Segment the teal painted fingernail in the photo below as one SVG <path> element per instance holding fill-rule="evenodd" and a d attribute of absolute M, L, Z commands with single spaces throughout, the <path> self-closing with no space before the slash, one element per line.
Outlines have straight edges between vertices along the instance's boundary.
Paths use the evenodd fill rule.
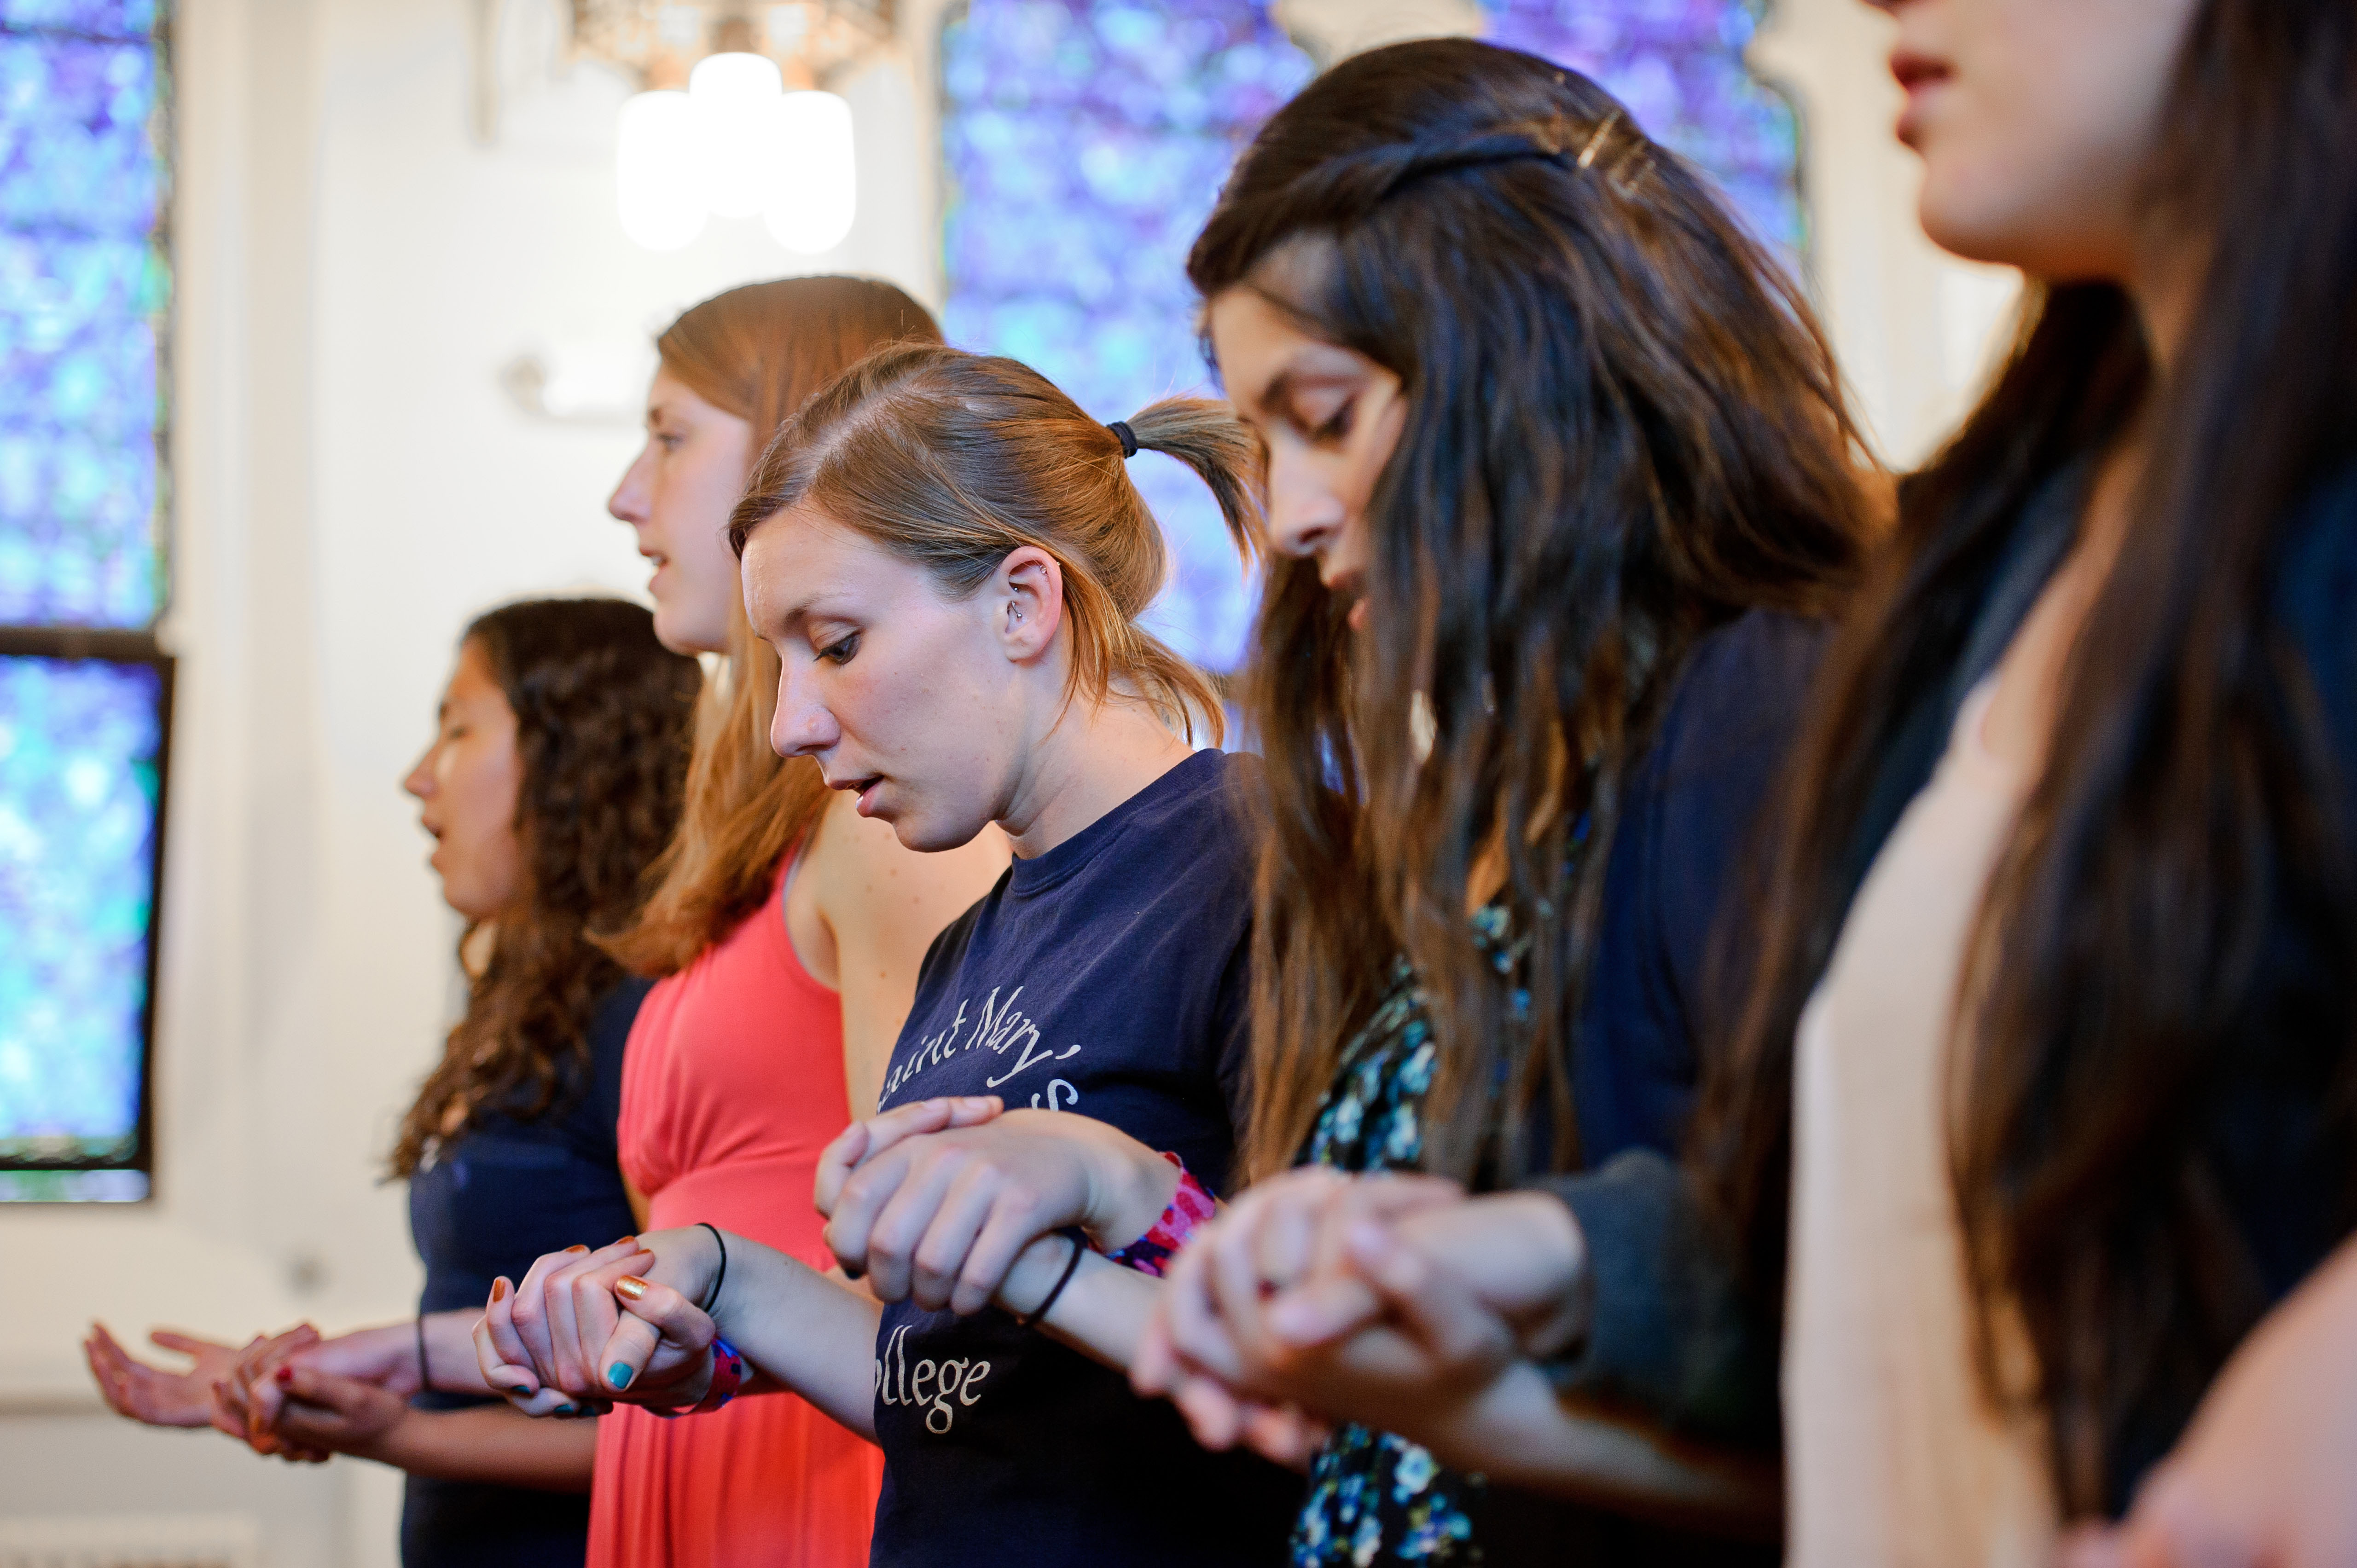
<path fill-rule="evenodd" d="M 618 1390 L 627 1389 L 634 1374 L 631 1369 L 626 1364 L 617 1362 L 608 1369 L 608 1378 L 610 1385 Z"/>
<path fill-rule="evenodd" d="M 578 1417 L 582 1412 L 578 1405 L 569 1403 L 558 1407 L 554 1413 L 561 1417 Z"/>

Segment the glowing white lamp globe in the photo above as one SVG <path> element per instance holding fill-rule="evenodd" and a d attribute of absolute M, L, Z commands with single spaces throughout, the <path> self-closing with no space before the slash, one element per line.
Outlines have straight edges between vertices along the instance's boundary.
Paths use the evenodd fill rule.
<path fill-rule="evenodd" d="M 782 78 L 777 63 L 763 56 L 740 51 L 711 55 L 695 65 L 689 77 L 688 97 L 695 111 L 702 136 L 708 205 L 716 216 L 750 218 L 764 207 L 768 183 L 782 157 Z"/>
<path fill-rule="evenodd" d="M 845 99 L 827 91 L 811 91 L 786 94 L 781 104 L 783 148 L 761 212 L 767 228 L 781 246 L 800 253 L 815 254 L 834 249 L 848 235 L 856 217 L 856 181 L 851 110 Z"/>
<path fill-rule="evenodd" d="M 656 251 L 678 250 L 692 242 L 705 229 L 707 212 L 704 180 L 700 177 L 703 154 L 688 94 L 678 91 L 653 91 L 634 95 L 622 104 L 618 125 L 617 187 L 619 214 L 625 233 L 640 246 Z"/>

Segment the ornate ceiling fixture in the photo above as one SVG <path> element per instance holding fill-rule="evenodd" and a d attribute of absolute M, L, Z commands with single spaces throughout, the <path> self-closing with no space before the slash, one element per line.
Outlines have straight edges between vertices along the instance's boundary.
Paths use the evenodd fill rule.
<path fill-rule="evenodd" d="M 821 84 L 893 38 L 894 0 L 795 0 L 761 5 L 726 0 L 571 0 L 573 54 L 604 60 L 637 74 L 645 90 L 626 102 L 619 117 L 617 204 L 625 232 L 650 250 L 673 250 L 694 242 L 710 217 L 760 217 L 775 240 L 794 252 L 817 254 L 840 243 L 851 228 L 856 207 L 850 107 Z"/>
<path fill-rule="evenodd" d="M 763 55 L 778 66 L 787 88 L 804 91 L 821 86 L 830 74 L 892 38 L 896 21 L 893 0 L 795 0 L 761 5 L 741 0 L 571 0 L 573 50 L 635 70 L 647 89 L 683 88 L 695 63 L 715 52 Z"/>

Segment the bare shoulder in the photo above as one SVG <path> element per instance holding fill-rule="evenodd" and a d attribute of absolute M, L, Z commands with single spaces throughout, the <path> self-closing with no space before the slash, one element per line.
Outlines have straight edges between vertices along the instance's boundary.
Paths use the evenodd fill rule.
<path fill-rule="evenodd" d="M 959 850 L 923 854 L 903 846 L 888 823 L 858 815 L 855 795 L 840 791 L 830 800 L 813 840 L 809 868 L 815 873 L 820 906 L 832 925 L 939 914 L 936 928 L 985 894 L 1008 865 L 1009 851 L 1004 835 L 994 826 Z"/>

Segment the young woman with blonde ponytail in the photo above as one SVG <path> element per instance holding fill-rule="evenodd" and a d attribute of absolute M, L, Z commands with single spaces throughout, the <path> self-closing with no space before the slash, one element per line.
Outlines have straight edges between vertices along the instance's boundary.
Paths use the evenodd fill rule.
<path fill-rule="evenodd" d="M 1232 799 L 1244 764 L 1190 742 L 1222 725 L 1209 683 L 1138 625 L 1167 569 L 1163 538 L 1125 467 L 1140 447 L 1177 456 L 1209 482 L 1243 548 L 1258 541 L 1257 445 L 1221 404 L 1173 399 L 1108 427 L 1017 362 L 906 344 L 871 356 L 807 405 L 757 470 L 734 521 L 754 627 L 782 660 L 772 738 L 915 850 L 946 851 L 1001 826 L 1017 857 L 996 888 L 934 943 L 872 1120 L 845 1133 L 821 1166 L 817 1193 L 834 1254 L 868 1276 L 871 1294 L 729 1227 L 664 1229 L 593 1253 L 550 1254 L 490 1307 L 477 1343 L 487 1379 L 526 1396 L 716 1408 L 750 1363 L 882 1446 L 887 1462 L 872 1558 L 876 1563 L 1191 1564 L 1279 1562 L 1299 1480 L 1257 1456 L 1205 1452 L 1168 1405 L 1138 1399 L 1116 1369 L 1174 1219 L 1208 1209 L 1244 1126 L 1253 841 Z"/>
<path fill-rule="evenodd" d="M 683 820 L 640 918 L 608 948 L 630 970 L 661 977 L 642 1005 L 626 1051 L 619 1134 L 621 1167 L 638 1195 L 640 1225 L 660 1228 L 709 1219 L 818 1268 L 831 1263 L 807 1198 L 820 1153 L 851 1119 L 869 1115 L 928 942 L 1005 865 L 1004 846 L 986 834 L 955 854 L 915 855 L 828 790 L 815 764 L 772 752 L 768 737 L 778 658 L 748 630 L 727 528 L 730 510 L 773 435 L 804 400 L 871 348 L 899 339 L 938 340 L 931 317 L 897 287 L 868 280 L 811 276 L 737 287 L 689 309 L 661 337 L 645 444 L 609 502 L 651 561 L 656 631 L 673 649 L 723 656 L 700 713 Z M 752 1400 L 713 1420 L 674 1424 L 627 1408 L 599 1423 L 589 1562 L 603 1568 L 847 1568 L 866 1563 L 879 1462 L 875 1450 L 790 1396 Z"/>

